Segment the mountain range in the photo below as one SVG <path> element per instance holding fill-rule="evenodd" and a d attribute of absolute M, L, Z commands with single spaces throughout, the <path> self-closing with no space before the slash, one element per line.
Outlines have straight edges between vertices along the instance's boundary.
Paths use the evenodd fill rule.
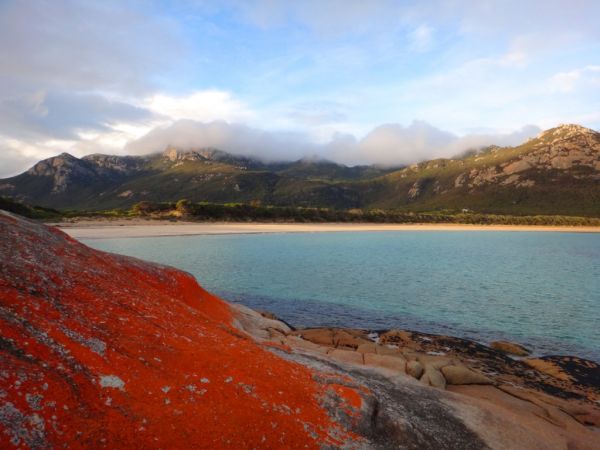
<path fill-rule="evenodd" d="M 96 154 L 78 158 L 66 153 L 41 161 L 20 175 L 0 180 L 0 195 L 23 202 L 58 209 L 97 210 L 115 208 L 127 208 L 140 201 L 165 202 L 184 198 L 194 202 L 259 202 L 266 205 L 339 208 L 393 209 L 407 211 L 468 211 L 503 214 L 552 214 L 600 216 L 600 133 L 578 125 L 561 125 L 546 131 L 516 147 L 491 146 L 451 159 L 437 159 L 399 168 L 384 168 L 373 166 L 350 167 L 319 159 L 305 159 L 292 162 L 266 162 L 209 148 L 181 149 L 170 147 L 161 153 L 143 156 L 120 156 Z"/>

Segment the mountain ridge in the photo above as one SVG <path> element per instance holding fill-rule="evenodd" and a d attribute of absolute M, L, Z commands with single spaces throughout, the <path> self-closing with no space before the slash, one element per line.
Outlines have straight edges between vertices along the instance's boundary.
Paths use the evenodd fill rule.
<path fill-rule="evenodd" d="M 454 211 L 471 210 L 493 213 L 528 213 L 600 216 L 600 133 L 576 124 L 564 124 L 543 132 L 515 148 L 491 146 L 458 158 L 443 158 L 425 161 L 402 168 L 382 168 L 374 166 L 349 167 L 329 161 L 308 158 L 289 162 L 265 162 L 246 156 L 233 155 L 218 149 L 201 147 L 185 149 L 169 146 L 162 153 L 142 156 L 124 156 L 95 154 L 77 158 L 66 153 L 39 162 L 27 171 L 14 177 L 0 180 L 0 195 L 46 207 L 76 209 L 101 209 L 130 206 L 139 201 L 174 201 L 184 198 L 194 202 L 205 201 L 217 203 L 257 201 L 278 206 L 322 207 L 343 209 L 354 208 L 372 208 L 426 211 L 444 210 Z"/>

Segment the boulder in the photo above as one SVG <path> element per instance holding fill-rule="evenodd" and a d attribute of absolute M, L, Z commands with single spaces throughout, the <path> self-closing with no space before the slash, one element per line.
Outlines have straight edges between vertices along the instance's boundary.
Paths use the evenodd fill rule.
<path fill-rule="evenodd" d="M 417 360 L 426 367 L 429 366 L 438 370 L 445 366 L 453 363 L 453 359 L 448 357 L 435 355 L 419 354 L 417 356 Z"/>
<path fill-rule="evenodd" d="M 412 337 L 412 333 L 408 331 L 402 330 L 391 330 L 387 332 L 380 335 L 380 344 L 395 344 L 400 345 L 413 342 Z"/>
<path fill-rule="evenodd" d="M 306 329 L 298 331 L 297 334 L 304 339 L 320 345 L 330 346 L 334 345 L 333 339 L 334 333 L 332 329 L 326 328 L 317 328 L 313 329 Z"/>
<path fill-rule="evenodd" d="M 262 340 L 271 340 L 275 335 L 278 339 L 280 335 L 286 335 L 292 331 L 286 324 L 278 320 L 267 318 L 255 311 L 241 304 L 231 304 L 231 309 L 234 315 L 236 327 L 243 330 L 257 339 Z"/>
<path fill-rule="evenodd" d="M 420 380 L 421 383 L 440 389 L 446 389 L 446 380 L 440 371 L 429 365 L 425 367 L 425 370 Z"/>
<path fill-rule="evenodd" d="M 441 372 L 446 380 L 447 384 L 456 385 L 481 384 L 492 384 L 492 381 L 487 377 L 464 366 L 448 365 L 441 368 Z"/>
<path fill-rule="evenodd" d="M 530 354 L 529 350 L 523 346 L 519 344 L 506 341 L 494 341 L 490 343 L 490 347 L 497 350 L 507 354 L 518 356 L 526 356 Z"/>
<path fill-rule="evenodd" d="M 423 366 L 419 361 L 413 360 L 412 361 L 408 361 L 406 365 L 406 373 L 417 379 L 420 379 L 423 374 L 424 370 Z"/>
<path fill-rule="evenodd" d="M 402 356 L 398 355 L 394 356 L 388 355 L 382 355 L 370 353 L 364 353 L 364 364 L 368 366 L 387 369 L 397 372 L 402 373 L 406 373 L 406 360 Z"/>
<path fill-rule="evenodd" d="M 370 342 L 357 336 L 345 330 L 336 330 L 333 335 L 333 343 L 336 348 L 347 348 L 356 349 L 363 344 Z"/>
<path fill-rule="evenodd" d="M 303 339 L 298 336 L 287 336 L 283 343 L 287 345 L 293 349 L 296 349 L 323 354 L 326 354 L 329 349 L 328 347 L 319 345 L 307 340 Z"/>

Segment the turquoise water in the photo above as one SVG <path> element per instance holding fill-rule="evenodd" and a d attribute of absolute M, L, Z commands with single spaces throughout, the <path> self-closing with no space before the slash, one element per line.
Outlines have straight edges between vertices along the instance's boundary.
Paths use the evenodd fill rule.
<path fill-rule="evenodd" d="M 322 326 L 326 325 L 380 329 L 399 327 L 428 332 L 456 335 L 484 342 L 500 338 L 518 341 L 533 348 L 537 354 L 572 354 L 600 361 L 600 234 L 513 232 L 451 232 L 404 231 L 384 232 L 233 235 L 87 240 L 86 244 L 103 250 L 130 255 L 174 266 L 192 273 L 205 288 L 227 299 L 271 311 L 296 326 Z"/>

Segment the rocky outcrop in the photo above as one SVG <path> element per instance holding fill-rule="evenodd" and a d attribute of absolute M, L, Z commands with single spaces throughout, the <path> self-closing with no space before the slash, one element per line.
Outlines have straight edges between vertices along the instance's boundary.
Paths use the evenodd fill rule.
<path fill-rule="evenodd" d="M 125 177 L 141 171 L 147 161 L 144 157 L 121 156 L 96 154 L 87 156 L 80 159 L 66 153 L 40 161 L 25 173 L 35 177 L 43 177 L 49 179 L 52 193 L 56 194 L 63 193 L 72 187 L 76 187 L 100 180 L 109 181 L 121 180 Z"/>
<path fill-rule="evenodd" d="M 399 330 L 377 333 L 351 329 L 294 330 L 274 317 L 228 303 L 204 291 L 190 275 L 171 268 L 92 250 L 58 231 L 0 211 L 0 448 L 42 448 L 65 447 L 92 448 L 434 448 L 445 449 L 520 448 L 593 449 L 597 437 L 586 425 L 600 425 L 598 410 L 590 402 L 597 391 L 593 365 L 583 369 L 583 362 L 572 359 L 546 360 L 570 376 L 568 383 L 486 347 L 453 338 Z"/>
<path fill-rule="evenodd" d="M 468 173 L 461 173 L 454 182 L 456 188 L 468 183 L 471 188 L 497 183 L 519 187 L 530 187 L 536 184 L 534 179 L 523 179 L 523 173 L 535 174 L 537 172 L 543 175 L 553 170 L 563 174 L 570 174 L 570 171 L 577 170 L 571 174 L 579 179 L 587 178 L 593 180 L 598 179 L 598 170 L 600 166 L 600 133 L 578 125 L 567 124 L 540 133 L 537 137 L 517 148 L 516 155 L 506 161 L 498 160 L 502 154 L 496 149 L 492 158 L 488 158 L 489 162 L 481 167 L 475 168 Z M 504 151 L 511 152 L 511 148 Z"/>
<path fill-rule="evenodd" d="M 472 412 L 462 415 L 471 406 L 476 406 L 477 414 L 489 414 L 495 424 L 490 426 L 501 432 L 502 436 L 489 437 L 488 446 L 500 448 L 594 448 L 594 429 L 600 425 L 600 410 L 597 405 L 600 398 L 600 368 L 596 363 L 572 357 L 546 357 L 519 361 L 504 356 L 504 352 L 463 339 L 399 330 L 380 332 L 349 330 L 356 339 L 371 341 L 360 345 L 354 353 L 363 357 L 352 356 L 352 351 L 345 350 L 343 359 L 336 357 L 331 359 L 353 367 L 355 371 L 373 371 L 396 383 L 408 384 L 417 383 L 440 392 L 449 391 L 460 394 L 460 403 L 458 415 L 462 417 L 471 417 Z M 328 359 L 340 351 L 331 339 L 319 340 L 323 336 L 334 336 L 345 330 L 327 328 L 294 331 L 281 341 L 297 351 Z M 509 418 L 517 420 L 506 429 L 498 430 L 498 424 Z M 481 423 L 473 428 L 485 441 L 488 429 L 478 428 Z M 443 401 L 455 402 L 457 398 L 447 398 Z"/>
<path fill-rule="evenodd" d="M 38 177 L 49 177 L 52 181 L 52 192 L 57 193 L 64 192 L 68 188 L 70 184 L 76 180 L 83 180 L 86 178 L 95 177 L 95 173 L 92 167 L 78 159 L 67 153 L 63 153 L 58 156 L 40 161 L 25 173 Z"/>
<path fill-rule="evenodd" d="M 347 382 L 334 377 L 319 376 L 319 372 L 276 355 L 233 324 L 244 322 L 243 315 L 234 314 L 227 303 L 204 291 L 190 275 L 174 269 L 89 249 L 61 232 L 0 211 L 0 421 L 0 448 L 278 448 L 359 447 L 368 441 L 352 430 L 350 418 L 361 411 L 361 398 Z M 289 330 L 266 319 L 255 326 Z M 328 411 L 335 406 L 337 416 Z"/>

